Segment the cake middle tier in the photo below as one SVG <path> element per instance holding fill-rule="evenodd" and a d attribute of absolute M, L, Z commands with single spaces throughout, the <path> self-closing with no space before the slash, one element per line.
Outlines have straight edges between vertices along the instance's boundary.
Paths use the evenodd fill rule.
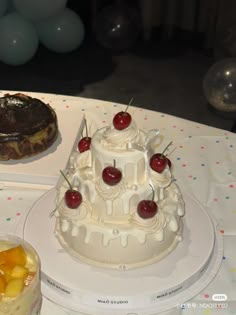
<path fill-rule="evenodd" d="M 123 179 L 125 182 L 126 186 L 131 187 L 134 185 L 141 185 L 146 182 L 147 174 L 147 166 L 145 144 L 146 135 L 143 131 L 130 128 L 129 135 L 115 131 L 109 127 L 106 127 L 98 130 L 93 136 L 91 146 L 92 167 L 95 177 L 101 177 L 102 172 L 105 167 L 115 165 L 121 171 Z"/>

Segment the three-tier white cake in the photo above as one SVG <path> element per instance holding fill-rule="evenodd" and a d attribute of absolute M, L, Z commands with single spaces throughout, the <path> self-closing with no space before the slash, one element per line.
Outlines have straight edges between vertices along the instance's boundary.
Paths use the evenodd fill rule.
<path fill-rule="evenodd" d="M 82 203 L 76 208 L 68 207 L 65 198 L 65 192 L 69 189 L 67 181 L 62 177 L 57 186 L 56 211 L 55 210 L 56 222 L 55 235 L 68 253 L 89 264 L 105 268 L 126 269 L 141 267 L 154 263 L 168 255 L 175 248 L 182 238 L 184 203 L 181 192 L 173 180 L 170 163 L 166 163 L 162 171 L 157 171 L 150 166 L 150 160 L 158 148 L 155 141 L 159 138 L 156 131 L 145 132 L 139 129 L 133 120 L 124 128 L 117 129 L 113 121 L 110 126 L 97 130 L 92 137 L 89 149 L 83 152 L 75 151 L 71 156 L 69 169 L 66 174 L 67 179 L 72 185 L 74 189 L 79 191 L 82 197 Z M 109 168 L 117 169 L 121 176 L 117 183 L 109 182 L 104 175 L 104 169 Z M 156 211 L 149 210 L 149 203 L 156 204 Z M 164 154 L 161 158 L 165 158 Z"/>

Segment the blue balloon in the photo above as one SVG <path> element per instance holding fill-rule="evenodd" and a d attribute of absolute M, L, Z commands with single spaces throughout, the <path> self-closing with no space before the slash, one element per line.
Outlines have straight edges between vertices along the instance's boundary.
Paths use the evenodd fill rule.
<path fill-rule="evenodd" d="M 30 22 L 26 20 L 16 12 L 12 12 L 0 19 L 0 57 L 1 61 L 10 65 L 20 65 L 25 63 L 31 59 L 35 54 L 38 48 L 39 41 L 37 32 L 34 27 Z"/>
<path fill-rule="evenodd" d="M 0 16 L 2 16 L 6 13 L 8 5 L 8 0 L 0 0 Z"/>
<path fill-rule="evenodd" d="M 14 0 L 14 4 L 17 11 L 22 15 L 32 20 L 37 20 L 49 17 L 54 15 L 58 13 L 66 7 L 67 1 L 68 0 Z"/>
<path fill-rule="evenodd" d="M 72 9 L 66 8 L 65 10 L 57 15 L 47 19 L 42 20 L 35 24 L 38 32 L 41 43 L 50 50 L 55 52 L 62 53 L 70 52 L 78 48 L 83 41 L 85 32 L 83 23 L 80 18 Z"/>

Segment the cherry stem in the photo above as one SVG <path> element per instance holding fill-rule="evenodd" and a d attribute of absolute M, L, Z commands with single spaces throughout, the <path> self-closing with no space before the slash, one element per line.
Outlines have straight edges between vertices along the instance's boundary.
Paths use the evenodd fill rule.
<path fill-rule="evenodd" d="M 88 131 L 87 120 L 85 118 L 85 124 L 86 134 L 86 138 L 88 138 Z"/>
<path fill-rule="evenodd" d="M 161 154 L 161 158 L 162 158 L 164 154 L 169 147 L 173 142 L 172 140 L 165 148 Z"/>
<path fill-rule="evenodd" d="M 154 201 L 154 197 L 155 193 L 153 186 L 150 184 L 149 184 L 152 190 L 152 201 Z"/>
<path fill-rule="evenodd" d="M 113 160 L 113 166 L 115 169 L 116 165 L 116 160 Z"/>
<path fill-rule="evenodd" d="M 124 112 L 126 113 L 129 107 L 133 101 L 133 99 L 132 97 L 128 104 Z"/>
<path fill-rule="evenodd" d="M 70 189 L 73 190 L 73 188 L 71 184 L 63 172 L 60 170 L 60 172 L 68 184 Z"/>

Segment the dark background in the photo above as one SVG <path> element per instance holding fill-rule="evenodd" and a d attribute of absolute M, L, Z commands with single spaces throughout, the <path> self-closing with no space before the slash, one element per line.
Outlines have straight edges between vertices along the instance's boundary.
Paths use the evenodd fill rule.
<path fill-rule="evenodd" d="M 50 51 L 41 45 L 36 54 L 28 63 L 18 66 L 11 66 L 0 62 L 1 82 L 0 89 L 8 90 L 45 92 L 95 98 L 126 103 L 134 97 L 133 105 L 163 112 L 224 129 L 231 130 L 236 115 L 227 117 L 217 112 L 207 104 L 202 87 L 202 83 L 206 73 L 215 60 L 213 50 L 205 48 L 205 34 L 197 32 L 188 32 L 175 27 L 170 38 L 166 36 L 164 27 L 153 28 L 150 40 L 144 40 L 141 30 L 133 44 L 126 49 L 116 50 L 107 48 L 98 41 L 96 32 L 92 27 L 95 21 L 91 8 L 91 1 L 68 0 L 67 6 L 77 12 L 85 25 L 85 38 L 81 46 L 73 52 L 61 54 Z M 100 0 L 97 10 L 97 15 L 105 7 L 112 3 L 111 0 Z M 128 0 L 129 5 L 140 12 L 136 0 Z"/>

